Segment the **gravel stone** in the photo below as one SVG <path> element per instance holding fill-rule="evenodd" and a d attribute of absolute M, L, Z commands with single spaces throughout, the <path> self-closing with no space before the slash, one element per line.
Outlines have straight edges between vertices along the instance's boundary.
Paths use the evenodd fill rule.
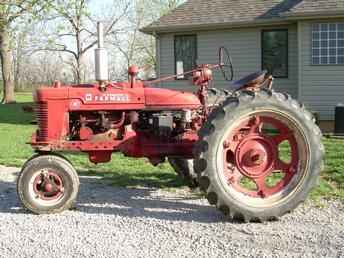
<path fill-rule="evenodd" d="M 209 205 L 205 199 L 201 199 L 196 195 L 184 190 L 173 193 L 157 189 L 147 188 L 129 189 L 112 187 L 106 184 L 98 177 L 81 177 L 80 193 L 75 209 L 60 214 L 48 215 L 33 215 L 22 209 L 17 199 L 15 182 L 18 172 L 17 168 L 0 167 L 0 257 L 143 257 L 344 257 L 344 204 L 337 201 L 323 202 L 324 208 L 317 208 L 309 202 L 300 206 L 297 210 L 283 217 L 279 221 L 273 222 L 243 224 L 227 221 L 221 213 Z"/>

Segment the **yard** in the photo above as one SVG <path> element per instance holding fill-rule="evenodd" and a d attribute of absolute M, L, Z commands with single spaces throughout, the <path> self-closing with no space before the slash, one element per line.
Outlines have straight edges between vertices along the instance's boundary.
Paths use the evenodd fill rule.
<path fill-rule="evenodd" d="M 147 186 L 173 189 L 181 187 L 185 187 L 185 185 L 175 174 L 172 169 L 167 163 L 154 167 L 143 159 L 133 159 L 124 157 L 119 154 L 114 154 L 111 162 L 106 164 L 94 165 L 88 161 L 88 156 L 80 154 L 68 154 L 68 157 L 77 168 L 80 173 L 93 175 L 95 174 L 102 177 L 115 186 L 131 187 L 140 186 Z M 31 103 L 32 99 L 30 94 L 17 94 L 17 104 L 3 105 L 0 106 L 0 165 L 15 166 L 20 167 L 33 153 L 29 145 L 26 144 L 35 128 L 31 123 L 33 119 L 33 114 L 23 112 L 22 107 Z M 313 190 L 311 197 L 316 200 L 323 198 L 335 198 L 344 201 L 344 140 L 337 140 L 324 138 L 324 142 L 326 150 L 326 164 L 325 169 L 322 174 L 319 186 Z"/>

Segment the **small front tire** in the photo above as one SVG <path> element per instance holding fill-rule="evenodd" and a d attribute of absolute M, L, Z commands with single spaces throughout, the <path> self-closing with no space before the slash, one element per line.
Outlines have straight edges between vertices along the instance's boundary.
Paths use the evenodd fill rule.
<path fill-rule="evenodd" d="M 35 156 L 27 162 L 24 165 L 17 180 L 17 191 L 19 199 L 24 207 L 36 214 L 45 214 L 58 213 L 71 208 L 77 196 L 79 187 L 79 181 L 78 174 L 70 163 L 62 157 L 54 155 L 41 155 L 39 156 Z"/>

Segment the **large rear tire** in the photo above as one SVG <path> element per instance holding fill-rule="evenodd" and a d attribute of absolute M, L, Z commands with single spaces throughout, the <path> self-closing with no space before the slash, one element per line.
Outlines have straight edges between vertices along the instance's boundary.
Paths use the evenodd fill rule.
<path fill-rule="evenodd" d="M 70 208 L 71 208 L 77 196 L 79 187 L 79 181 L 78 174 L 70 163 L 64 157 L 53 155 L 35 155 L 25 163 L 21 171 L 17 180 L 17 191 L 19 199 L 25 208 L 36 214 L 43 214 L 58 213 Z"/>
<path fill-rule="evenodd" d="M 206 123 L 199 133 L 199 141 L 195 147 L 195 169 L 198 174 L 200 187 L 205 193 L 208 200 L 231 219 L 247 221 L 262 221 L 275 219 L 294 209 L 305 200 L 313 187 L 317 184 L 318 178 L 323 166 L 324 147 L 321 142 L 321 131 L 314 123 L 312 115 L 288 95 L 265 90 L 257 92 L 245 91 L 227 99 L 211 113 Z"/>

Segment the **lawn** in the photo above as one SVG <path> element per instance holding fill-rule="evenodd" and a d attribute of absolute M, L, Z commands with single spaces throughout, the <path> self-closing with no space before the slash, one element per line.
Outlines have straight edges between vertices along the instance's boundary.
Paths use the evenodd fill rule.
<path fill-rule="evenodd" d="M 170 166 L 166 163 L 156 167 L 152 166 L 144 159 L 133 159 L 125 157 L 120 154 L 114 154 L 111 162 L 106 164 L 94 165 L 88 161 L 88 156 L 81 154 L 68 154 L 68 157 L 77 168 L 79 172 L 103 177 L 116 186 L 124 186 L 128 187 L 141 186 L 148 186 L 168 188 L 181 187 L 186 186 L 175 174 Z M 30 146 L 26 144 L 35 128 L 31 123 L 33 119 L 33 114 L 22 112 L 22 106 L 30 104 L 32 99 L 30 94 L 17 94 L 17 104 L 4 105 L 0 105 L 0 164 L 4 165 L 20 167 L 33 153 Z M 326 164 L 325 169 L 322 173 L 319 186 L 313 190 L 311 195 L 313 199 L 326 198 L 335 198 L 344 200 L 344 140 L 327 139 L 323 139 L 326 150 Z"/>

